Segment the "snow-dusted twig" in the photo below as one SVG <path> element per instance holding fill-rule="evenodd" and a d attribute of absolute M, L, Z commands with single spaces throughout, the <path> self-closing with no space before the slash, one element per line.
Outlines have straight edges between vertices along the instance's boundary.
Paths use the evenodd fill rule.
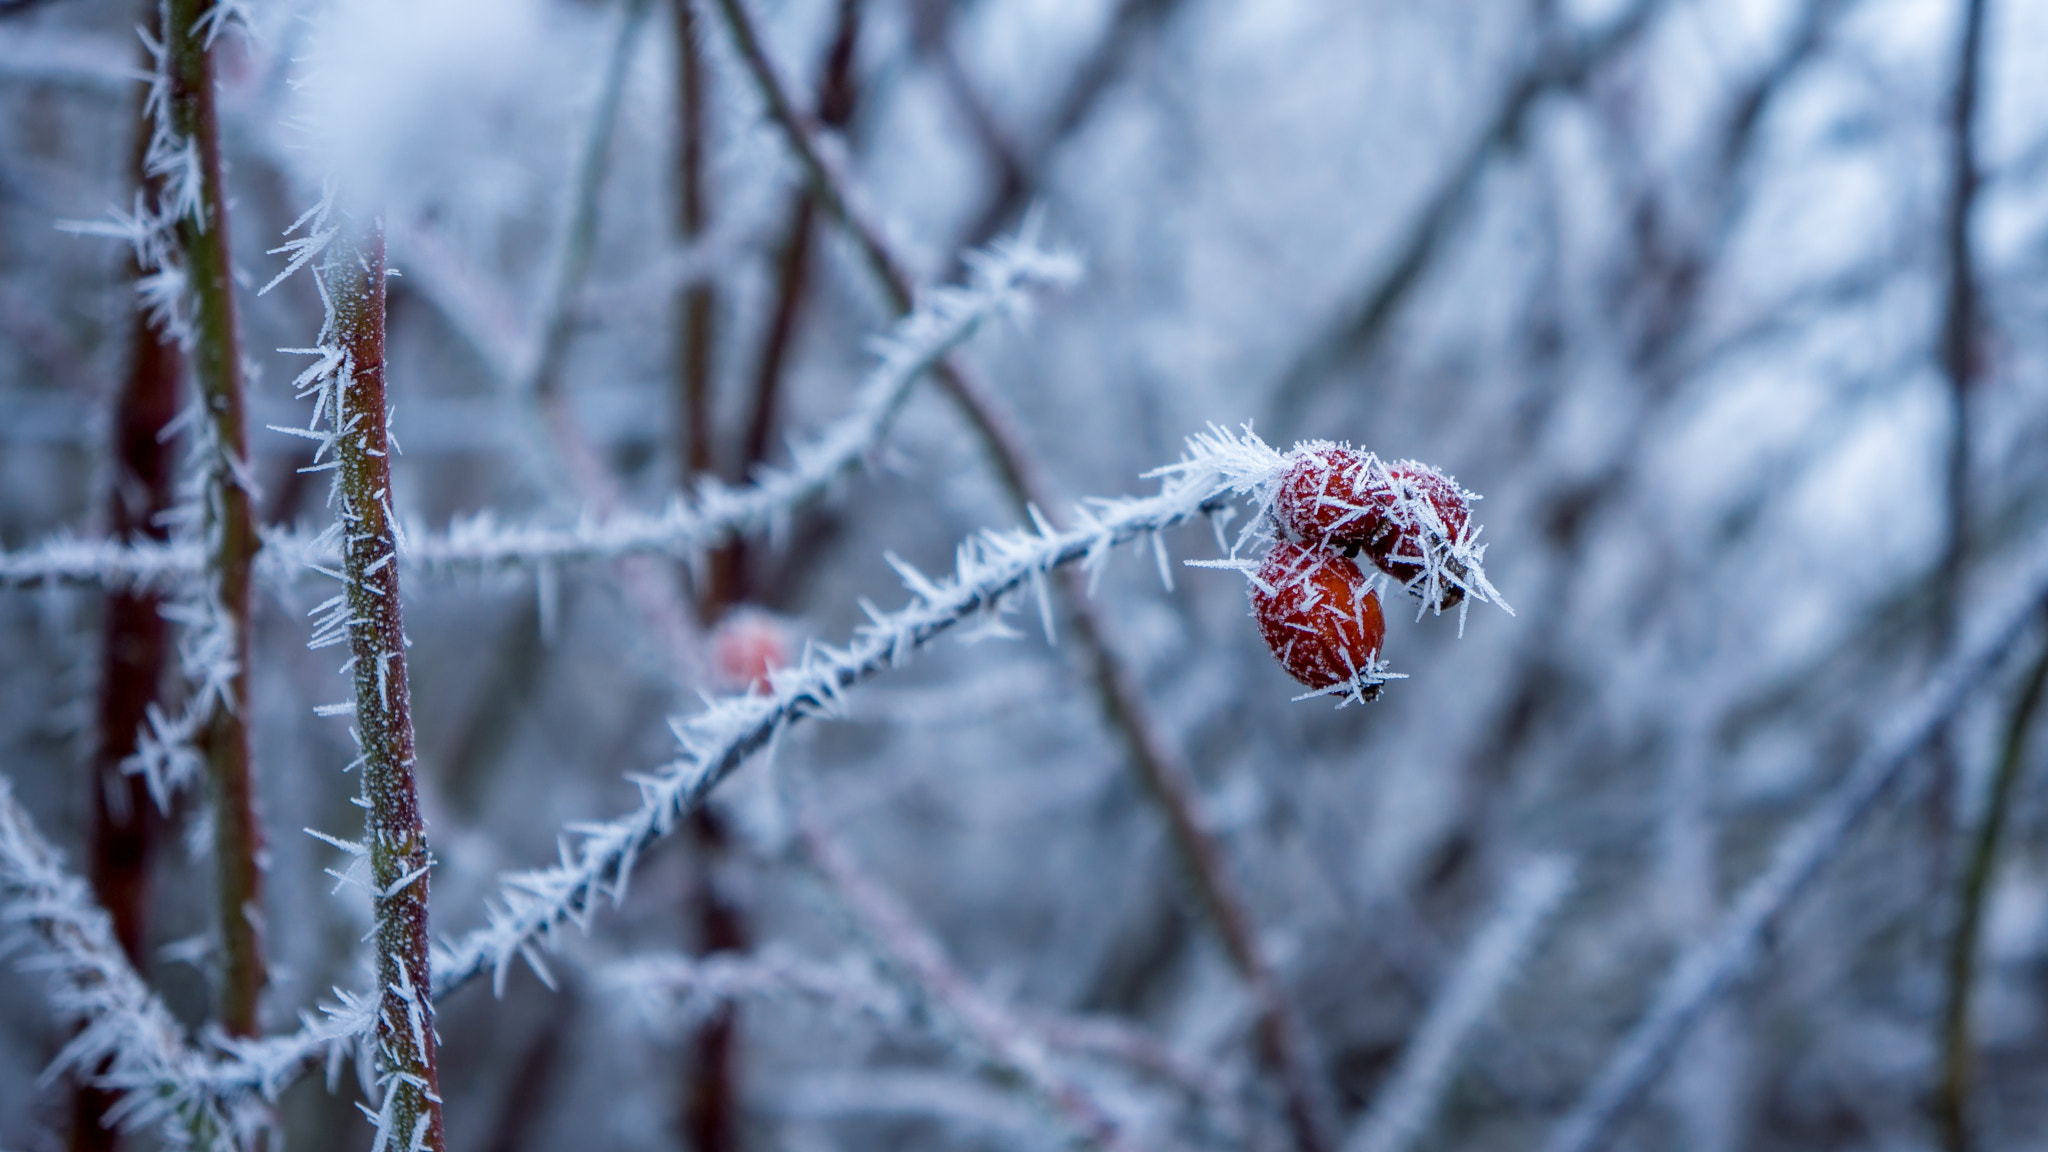
<path fill-rule="evenodd" d="M 1574 881 L 1574 865 L 1560 857 L 1536 859 L 1515 877 L 1496 912 L 1467 949 L 1363 1119 L 1345 1142 L 1344 1152 L 1403 1152 L 1424 1134 L 1452 1080 L 1467 1038 L 1495 1005 L 1526 959 L 1545 923 L 1569 894 Z"/>
<path fill-rule="evenodd" d="M 106 913 L 95 904 L 84 881 L 64 868 L 58 852 L 42 837 L 13 796 L 11 782 L 0 776 L 0 919 L 12 938 L 6 943 L 23 954 L 20 965 L 40 972 L 53 987 L 52 1005 L 80 1029 L 54 1058 L 46 1079 L 74 1069 L 91 1077 L 97 1085 L 126 1095 L 105 1117 L 130 1129 L 158 1124 L 171 1145 L 208 1144 L 219 1135 L 243 1136 L 263 1123 L 261 1112 L 224 1105 L 210 1087 L 211 1066 L 205 1057 L 186 1046 L 179 1025 L 129 964 Z"/>
<path fill-rule="evenodd" d="M 691 1027 L 721 1006 L 743 999 L 768 1000 L 796 999 L 837 1012 L 890 1025 L 900 1024 L 908 1013 L 901 996 L 872 971 L 872 966 L 849 957 L 833 964 L 808 960 L 774 945 L 747 954 L 723 953 L 694 957 L 671 953 L 640 955 L 607 962 L 595 968 L 596 983 L 630 1005 L 635 1021 L 666 1033 Z"/>
<path fill-rule="evenodd" d="M 1771 864 L 1746 887 L 1713 935 L 1678 961 L 1644 1017 L 1618 1046 L 1580 1100 L 1551 1133 L 1545 1152 L 1594 1152 L 1606 1146 L 1615 1129 L 1668 1064 L 1679 1045 L 1719 998 L 1760 965 L 1786 914 L 1877 803 L 1918 760 L 1919 753 L 1973 695 L 1973 690 L 2032 627 L 2048 596 L 2048 553 L 2036 553 L 2027 565 L 2015 599 L 1994 617 L 1990 628 L 1942 664 L 1926 689 L 1899 713 L 1829 795 L 1781 841 Z"/>

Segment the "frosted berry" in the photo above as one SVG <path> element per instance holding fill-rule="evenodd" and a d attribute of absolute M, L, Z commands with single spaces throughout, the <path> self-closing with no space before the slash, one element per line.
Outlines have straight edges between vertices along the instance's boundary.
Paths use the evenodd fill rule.
<path fill-rule="evenodd" d="M 1358 673 L 1369 671 L 1384 643 L 1385 623 L 1377 594 L 1366 586 L 1365 577 L 1354 562 L 1335 552 L 1282 541 L 1264 558 L 1250 591 L 1251 604 L 1263 638 L 1283 667 L 1301 683 L 1319 689 L 1350 681 Z"/>
<path fill-rule="evenodd" d="M 1325 441 L 1302 444 L 1295 449 L 1273 499 L 1273 515 L 1292 536 L 1312 545 L 1352 549 L 1383 530 L 1393 493 L 1387 471 L 1374 455 Z"/>
<path fill-rule="evenodd" d="M 1378 529 L 1358 542 L 1378 568 L 1420 595 L 1428 595 L 1417 581 L 1427 573 L 1426 562 L 1432 555 L 1455 576 L 1464 577 L 1461 564 L 1444 554 L 1447 545 L 1465 541 L 1471 520 L 1470 499 L 1449 476 L 1425 464 L 1404 460 L 1385 469 L 1390 482 L 1387 510 L 1374 527 Z M 1436 608 L 1443 610 L 1457 605 L 1465 597 L 1462 585 L 1440 578 Z"/>

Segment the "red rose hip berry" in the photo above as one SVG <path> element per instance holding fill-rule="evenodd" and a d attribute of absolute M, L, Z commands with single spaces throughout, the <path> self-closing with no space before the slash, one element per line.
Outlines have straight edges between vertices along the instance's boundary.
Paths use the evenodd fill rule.
<path fill-rule="evenodd" d="M 1447 546 L 1464 541 L 1472 518 L 1470 499 L 1449 476 L 1425 464 L 1405 460 L 1386 469 L 1390 484 L 1387 510 L 1376 523 L 1377 531 L 1358 542 L 1379 569 L 1423 595 L 1415 582 L 1426 573 L 1430 556 L 1462 578 L 1462 567 L 1444 553 Z M 1453 607 L 1463 599 L 1464 588 L 1446 580 L 1439 590 L 1439 610 Z"/>
<path fill-rule="evenodd" d="M 1291 453 L 1289 466 L 1283 475 L 1273 501 L 1273 516 L 1289 533 L 1307 543 L 1335 548 L 1355 548 L 1384 529 L 1386 512 L 1392 501 L 1393 491 L 1385 468 L 1373 455 L 1325 441 L 1302 444 Z"/>
<path fill-rule="evenodd" d="M 1251 602 L 1262 636 L 1282 666 L 1301 683 L 1318 690 L 1350 681 L 1356 674 L 1368 671 L 1384 645 L 1385 623 L 1377 594 L 1370 589 L 1356 564 L 1338 553 L 1282 541 L 1264 558 L 1250 591 Z"/>

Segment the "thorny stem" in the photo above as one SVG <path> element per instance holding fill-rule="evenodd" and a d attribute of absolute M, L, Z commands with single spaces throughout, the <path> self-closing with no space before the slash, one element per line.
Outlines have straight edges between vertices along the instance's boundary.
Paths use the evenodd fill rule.
<path fill-rule="evenodd" d="M 252 563 L 259 545 L 252 518 L 247 462 L 243 368 L 238 331 L 209 27 L 218 16 L 215 0 L 165 0 L 164 25 L 170 128 L 195 151 L 200 180 L 198 208 L 176 219 L 177 237 L 189 279 L 193 330 L 189 355 L 215 442 L 206 497 L 211 609 L 232 635 L 230 657 L 235 665 L 224 696 L 209 717 L 205 738 L 214 796 L 215 845 L 226 968 L 222 991 L 221 1024 L 231 1036 L 256 1035 L 258 1003 L 266 980 L 261 927 L 261 831 L 256 816 L 247 731 Z"/>
<path fill-rule="evenodd" d="M 1193 776 L 1148 713 L 1136 681 L 1108 645 L 1104 628 L 1078 574 L 1068 569 L 1060 574 L 1076 619 L 1076 631 L 1093 674 L 1103 709 L 1125 744 L 1136 769 L 1167 820 L 1177 850 L 1221 936 L 1230 960 L 1258 1004 L 1261 1053 L 1279 1078 L 1297 1147 L 1303 1152 L 1322 1152 L 1333 1147 L 1331 1111 L 1303 1029 L 1257 939 L 1256 922 L 1229 872 L 1224 850 L 1201 819 Z M 883 240 L 880 231 L 855 208 L 848 181 L 822 149 L 807 118 L 798 112 L 765 52 L 741 0 L 717 0 L 735 41 L 768 107 L 803 166 L 817 198 L 851 234 L 897 313 L 910 310 L 913 290 L 911 277 Z M 1020 436 L 987 387 L 950 360 L 941 360 L 934 369 L 941 384 L 974 426 L 1013 501 L 1023 509 L 1051 510 L 1057 507 Z"/>
<path fill-rule="evenodd" d="M 1967 866 L 1960 880 L 1957 921 L 1950 944 L 1948 983 L 1941 1039 L 1943 1050 L 1942 1077 L 1936 1093 L 1935 1105 L 1947 1152 L 1967 1152 L 1971 1142 L 1967 1111 L 1973 1058 L 1969 1014 L 1984 906 L 1990 890 L 1999 840 L 2009 811 L 2011 795 L 2026 760 L 2027 736 L 2048 680 L 2048 647 L 2044 649 L 2029 672 L 2012 711 L 2001 748 L 2001 754 Z"/>
<path fill-rule="evenodd" d="M 411 1147 L 444 1150 L 428 960 L 428 854 L 418 802 L 389 465 L 384 335 L 386 266 L 382 223 L 345 224 L 321 273 L 331 300 L 331 335 L 343 349 L 335 441 L 342 554 L 350 619 L 348 630 L 364 793 L 369 805 L 367 842 L 372 876 L 380 1005 L 376 1030 L 388 1136 L 402 1152 Z"/>

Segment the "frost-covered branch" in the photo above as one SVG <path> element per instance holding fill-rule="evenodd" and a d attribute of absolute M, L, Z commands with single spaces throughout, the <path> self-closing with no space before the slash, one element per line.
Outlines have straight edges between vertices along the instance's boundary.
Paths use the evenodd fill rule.
<path fill-rule="evenodd" d="M 1254 436 L 1217 431 L 1193 439 L 1188 457 L 1158 473 L 1166 483 L 1154 496 L 1099 502 L 1076 509 L 1077 527 L 1059 532 L 1042 522 L 1035 530 L 987 531 L 961 544 L 953 576 L 934 580 L 891 557 L 915 598 L 898 613 L 876 613 L 845 649 L 814 645 L 797 665 L 773 673 L 769 693 L 721 698 L 700 714 L 672 724 L 684 750 L 680 759 L 635 781 L 642 793 L 639 808 L 618 820 L 573 828 L 581 840 L 564 846 L 564 861 L 555 867 L 508 877 L 489 926 L 450 943 L 435 966 L 437 995 L 489 970 L 501 981 L 513 958 L 530 953 L 535 939 L 565 921 L 583 923 L 601 896 L 620 897 L 637 855 L 781 730 L 807 716 L 831 713 L 844 689 L 900 662 L 932 640 L 977 614 L 996 614 L 1008 595 L 1030 585 L 1049 619 L 1044 583 L 1049 572 L 1077 561 L 1097 567 L 1114 546 L 1179 524 L 1272 482 L 1283 457 Z"/>
<path fill-rule="evenodd" d="M 595 973 L 598 984 L 632 1007 L 635 1022 L 667 1032 L 689 1028 L 724 1005 L 744 999 L 765 1000 L 794 999 L 849 1015 L 894 1025 L 907 1015 L 901 996 L 875 975 L 870 965 L 848 958 L 834 964 L 806 960 L 783 948 L 772 946 L 747 954 L 723 953 L 694 957 L 670 953 L 633 956 L 602 964 Z"/>
<path fill-rule="evenodd" d="M 412 534 L 407 563 L 426 572 L 461 572 L 612 559 L 634 555 L 694 556 L 745 532 L 771 531 L 784 523 L 797 507 L 819 496 L 873 451 L 918 378 L 995 316 L 1024 310 L 1032 290 L 1071 285 L 1080 276 L 1079 262 L 1071 255 L 1041 248 L 1035 228 L 1029 227 L 1014 240 L 1000 242 L 971 259 L 969 285 L 932 291 L 875 346 L 881 359 L 862 385 L 853 411 L 808 443 L 793 445 L 790 465 L 758 470 L 751 485 L 733 489 L 706 478 L 693 498 L 675 500 L 663 512 L 625 514 L 561 529 L 502 526 L 487 516 L 456 524 L 443 536 Z"/>
<path fill-rule="evenodd" d="M 1927 689 L 1902 710 L 1829 795 L 1781 841 L 1771 864 L 1748 884 L 1713 936 L 1679 960 L 1644 1017 L 1619 1045 L 1571 1112 L 1557 1125 L 1545 1147 L 1548 1152 L 1594 1152 L 1606 1146 L 1615 1129 L 1668 1064 L 1680 1044 L 1722 995 L 1761 965 L 1785 915 L 1878 802 L 1919 759 L 1919 754 L 1973 695 L 1976 687 L 2030 629 L 2048 596 L 2048 554 L 2035 553 L 2023 575 L 2018 596 L 1995 617 L 1989 630 L 1949 659 L 1935 672 Z"/>
<path fill-rule="evenodd" d="M 723 1005 L 741 1000 L 798 1001 L 832 1014 L 865 1020 L 885 1029 L 928 1027 L 921 1014 L 914 1013 L 901 990 L 882 978 L 871 959 L 854 954 L 827 961 L 806 959 L 773 944 L 746 954 L 724 953 L 698 957 L 669 953 L 636 955 L 602 963 L 593 972 L 598 984 L 620 998 L 637 1023 L 667 1032 L 690 1027 Z M 1030 1033 L 1056 1052 L 1117 1064 L 1166 1083 L 1206 1106 L 1218 1107 L 1228 1089 L 1222 1077 L 1173 1051 L 1161 1038 L 1117 1020 L 1019 1008 L 1014 1008 L 1015 1028 Z"/>
<path fill-rule="evenodd" d="M 166 589 L 190 580 L 204 571 L 203 552 L 194 540 L 163 542 L 145 540 L 83 539 L 60 534 L 24 549 L 0 552 L 0 589 L 62 586 L 96 588 Z"/>
<path fill-rule="evenodd" d="M 224 1105 L 209 1086 L 212 1069 L 206 1057 L 186 1046 L 179 1025 L 131 967 L 105 911 L 95 904 L 85 881 L 65 869 L 57 850 L 43 838 L 13 796 L 11 782 L 0 776 L 0 920 L 10 933 L 9 947 L 22 953 L 21 965 L 40 972 L 53 989 L 51 1002 L 59 1014 L 80 1028 L 53 1060 L 45 1080 L 75 1069 L 106 1090 L 126 1093 L 105 1118 L 130 1129 L 160 1124 L 169 1143 L 207 1145 L 221 1135 L 244 1136 L 262 1123 L 261 1113 Z"/>
<path fill-rule="evenodd" d="M 1362 1121 L 1344 1145 L 1344 1152 L 1403 1152 L 1423 1136 L 1453 1078 L 1467 1038 L 1495 1004 L 1522 967 L 1545 923 L 1570 893 L 1574 880 L 1574 865 L 1560 857 L 1536 859 L 1515 877 L 1495 914 L 1469 946 Z"/>

